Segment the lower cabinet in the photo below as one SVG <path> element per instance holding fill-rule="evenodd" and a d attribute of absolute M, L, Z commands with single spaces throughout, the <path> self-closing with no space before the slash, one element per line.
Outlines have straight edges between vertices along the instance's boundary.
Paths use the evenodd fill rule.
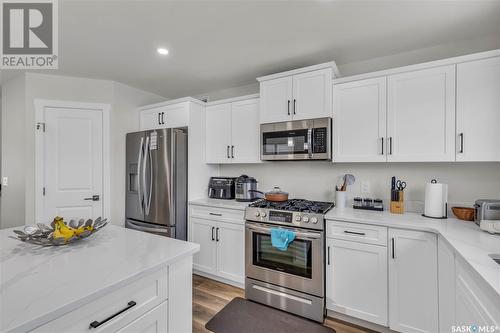
<path fill-rule="evenodd" d="M 167 300 L 165 302 L 155 308 L 134 321 L 128 325 L 117 331 L 117 333 L 167 333 Z"/>
<path fill-rule="evenodd" d="M 337 312 L 385 326 L 388 325 L 387 267 L 387 246 L 367 244 L 351 241 L 327 238 L 326 243 L 327 247 L 326 286 L 326 298 L 327 308 Z"/>
<path fill-rule="evenodd" d="M 438 286 L 437 263 L 437 239 L 435 234 L 424 232 L 396 229 L 389 229 L 389 242 L 390 246 L 389 265 L 389 328 L 401 332 L 438 332 Z"/>
<path fill-rule="evenodd" d="M 244 234 L 245 231 L 244 222 L 238 223 L 234 223 L 190 217 L 191 237 L 190 241 L 200 244 L 200 251 L 194 255 L 193 264 L 194 269 L 200 272 L 206 273 L 243 285 L 245 276 L 244 265 L 245 265 L 244 252 L 245 247 Z"/>

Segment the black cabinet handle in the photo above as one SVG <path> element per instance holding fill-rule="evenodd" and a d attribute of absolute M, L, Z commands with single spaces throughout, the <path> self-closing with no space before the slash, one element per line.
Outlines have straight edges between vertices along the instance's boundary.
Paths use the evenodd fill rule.
<path fill-rule="evenodd" d="M 162 112 L 158 113 L 158 125 L 161 125 L 161 113 Z"/>
<path fill-rule="evenodd" d="M 209 215 L 218 216 L 222 216 L 222 214 L 220 213 L 215 213 L 209 212 Z"/>
<path fill-rule="evenodd" d="M 230 158 L 230 154 L 229 149 L 230 151 L 230 147 L 228 144 L 227 149 L 227 158 Z"/>
<path fill-rule="evenodd" d="M 136 305 L 136 302 L 134 301 L 130 301 L 125 308 L 114 314 L 104 320 L 100 322 L 98 321 L 94 321 L 89 325 L 89 329 L 96 328 L 114 318 L 124 312 L 130 309 Z"/>
<path fill-rule="evenodd" d="M 290 100 L 288 100 L 287 112 L 289 116 L 290 114 Z"/>
<path fill-rule="evenodd" d="M 216 231 L 216 240 L 218 243 L 220 238 L 219 237 L 219 229 L 217 226 Z"/>
<path fill-rule="evenodd" d="M 460 139 L 460 148 L 459 153 L 464 153 L 464 133 L 460 133 L 459 135 Z"/>
<path fill-rule="evenodd" d="M 389 137 L 389 155 L 392 155 L 392 137 Z"/>
<path fill-rule="evenodd" d="M 382 142 L 381 146 L 382 150 L 381 148 L 381 155 L 384 155 L 384 137 L 381 138 L 381 144 Z"/>
<path fill-rule="evenodd" d="M 164 112 L 162 112 L 162 125 L 166 124 L 165 123 L 164 118 Z"/>
<path fill-rule="evenodd" d="M 395 259 L 395 239 L 393 238 L 391 239 L 392 247 L 392 259 Z"/>
<path fill-rule="evenodd" d="M 327 265 L 330 265 L 330 246 L 328 246 L 327 249 Z"/>
<path fill-rule="evenodd" d="M 214 231 L 215 227 L 212 227 L 211 233 L 212 231 L 211 236 L 212 236 L 211 239 L 213 242 L 215 240 L 214 233 Z"/>
<path fill-rule="evenodd" d="M 293 102 L 293 113 L 295 116 L 296 112 L 296 99 L 294 99 Z"/>
<path fill-rule="evenodd" d="M 234 158 L 234 145 L 232 145 L 231 148 L 231 158 L 235 159 Z"/>
<path fill-rule="evenodd" d="M 352 234 L 357 235 L 364 236 L 367 234 L 360 232 L 356 232 L 345 230 L 344 229 L 344 233 L 348 234 Z"/>

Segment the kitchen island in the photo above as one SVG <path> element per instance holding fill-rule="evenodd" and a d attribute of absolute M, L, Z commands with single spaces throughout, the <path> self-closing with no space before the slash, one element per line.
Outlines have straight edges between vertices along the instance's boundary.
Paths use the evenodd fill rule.
<path fill-rule="evenodd" d="M 192 256 L 201 248 L 196 244 L 109 225 L 88 238 L 66 246 L 52 247 L 43 247 L 19 241 L 14 236 L 13 229 L 0 230 L 0 332 L 69 332 L 101 331 L 110 332 L 135 332 L 152 326 L 156 332 L 190 332 L 192 311 Z"/>

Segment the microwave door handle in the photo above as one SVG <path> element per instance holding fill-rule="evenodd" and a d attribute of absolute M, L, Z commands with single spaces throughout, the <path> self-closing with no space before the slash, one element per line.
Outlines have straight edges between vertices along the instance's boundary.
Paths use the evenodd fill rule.
<path fill-rule="evenodd" d="M 312 132 L 314 130 L 311 128 L 309 128 L 307 133 L 308 149 L 308 157 L 311 158 L 312 158 L 313 152 Z"/>

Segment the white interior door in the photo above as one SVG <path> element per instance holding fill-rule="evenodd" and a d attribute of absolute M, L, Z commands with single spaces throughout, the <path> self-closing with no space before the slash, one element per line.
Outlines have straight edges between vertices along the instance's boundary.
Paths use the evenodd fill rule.
<path fill-rule="evenodd" d="M 43 144 L 43 184 L 45 192 L 43 203 L 43 219 L 47 222 L 51 220 L 56 216 L 61 216 L 67 219 L 72 218 L 96 218 L 103 215 L 102 197 L 103 193 L 103 115 L 102 110 L 53 107 L 47 107 L 43 109 L 44 115 L 45 128 Z"/>

